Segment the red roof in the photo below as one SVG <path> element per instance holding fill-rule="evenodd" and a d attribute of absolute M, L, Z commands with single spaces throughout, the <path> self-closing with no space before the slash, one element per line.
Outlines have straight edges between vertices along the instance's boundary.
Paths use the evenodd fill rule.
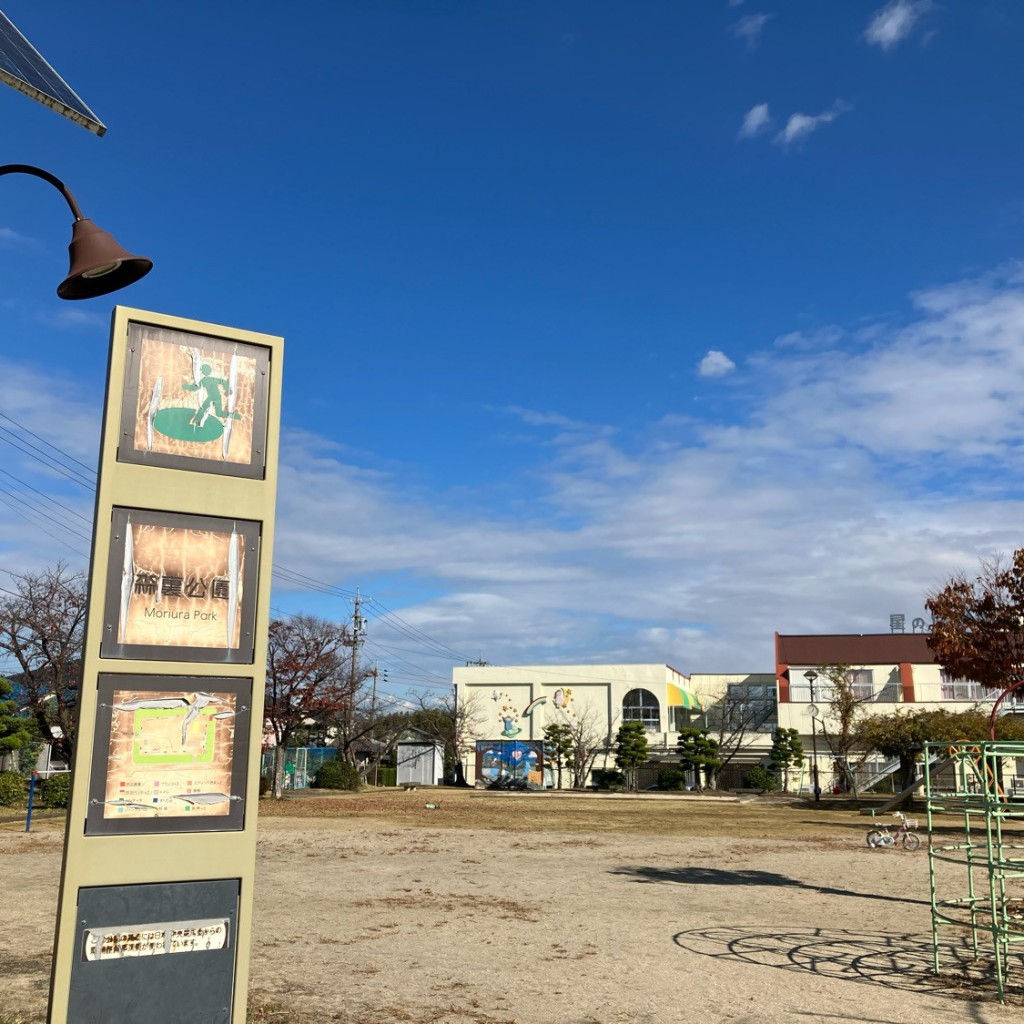
<path fill-rule="evenodd" d="M 785 665 L 816 665 L 835 664 L 858 665 L 912 663 L 928 665 L 937 661 L 927 642 L 929 633 L 888 634 L 849 634 L 777 635 L 776 651 L 777 663 Z"/>

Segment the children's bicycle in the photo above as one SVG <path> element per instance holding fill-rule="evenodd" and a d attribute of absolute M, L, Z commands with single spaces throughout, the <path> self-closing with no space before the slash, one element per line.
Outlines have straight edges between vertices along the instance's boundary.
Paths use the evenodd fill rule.
<path fill-rule="evenodd" d="M 899 827 L 892 833 L 887 826 L 869 831 L 866 837 L 867 845 L 873 848 L 893 846 L 900 842 L 904 850 L 911 851 L 919 850 L 922 841 L 916 831 L 919 820 L 908 818 L 901 812 L 896 811 L 895 816 L 900 820 Z"/>

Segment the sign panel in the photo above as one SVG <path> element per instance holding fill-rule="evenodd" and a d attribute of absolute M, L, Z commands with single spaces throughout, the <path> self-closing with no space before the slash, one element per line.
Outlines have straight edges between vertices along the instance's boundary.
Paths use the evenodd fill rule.
<path fill-rule="evenodd" d="M 128 352 L 122 401 L 118 461 L 236 476 L 262 478 L 265 473 L 269 352 L 265 347 L 135 323 L 129 325 Z"/>
<path fill-rule="evenodd" d="M 102 674 L 100 678 L 86 834 L 178 832 L 239 830 L 243 827 L 252 683 L 250 679 Z"/>
<path fill-rule="evenodd" d="M 67 1019 L 71 1022 L 145 1022 L 149 1024 L 228 1024 L 234 1008 L 244 1015 L 245 991 L 235 992 L 234 975 L 238 945 L 238 912 L 240 908 L 241 879 L 221 878 L 207 881 L 85 887 L 79 889 Z"/>
<path fill-rule="evenodd" d="M 259 523 L 116 507 L 112 517 L 112 537 L 107 579 L 105 627 L 100 654 L 105 658 L 252 663 L 255 609 L 255 589 L 260 535 Z"/>

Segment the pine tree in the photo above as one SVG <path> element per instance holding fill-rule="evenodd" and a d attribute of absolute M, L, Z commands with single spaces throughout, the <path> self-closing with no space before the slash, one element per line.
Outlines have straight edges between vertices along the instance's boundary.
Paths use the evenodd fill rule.
<path fill-rule="evenodd" d="M 628 789 L 633 790 L 637 789 L 636 769 L 647 762 L 649 755 L 646 731 L 642 722 L 627 722 L 620 726 L 616 740 L 616 765 L 626 773 Z"/>
<path fill-rule="evenodd" d="M 782 784 L 783 792 L 788 792 L 788 772 L 791 767 L 798 767 L 803 764 L 804 756 L 802 742 L 796 729 L 779 728 L 774 732 L 770 758 L 772 769 L 778 774 Z"/>
<path fill-rule="evenodd" d="M 680 730 L 677 741 L 677 749 L 680 760 L 680 767 L 685 771 L 693 771 L 696 789 L 702 790 L 705 784 L 711 781 L 715 771 L 722 765 L 722 759 L 718 754 L 719 744 L 717 740 L 710 737 L 708 730 L 691 727 L 687 727 Z"/>

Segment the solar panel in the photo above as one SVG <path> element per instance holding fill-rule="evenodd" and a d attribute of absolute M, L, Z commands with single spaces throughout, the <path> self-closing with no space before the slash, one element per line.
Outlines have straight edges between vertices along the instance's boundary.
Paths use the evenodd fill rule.
<path fill-rule="evenodd" d="M 101 137 L 107 129 L 91 110 L 57 73 L 4 14 L 0 11 L 0 80 Z"/>

